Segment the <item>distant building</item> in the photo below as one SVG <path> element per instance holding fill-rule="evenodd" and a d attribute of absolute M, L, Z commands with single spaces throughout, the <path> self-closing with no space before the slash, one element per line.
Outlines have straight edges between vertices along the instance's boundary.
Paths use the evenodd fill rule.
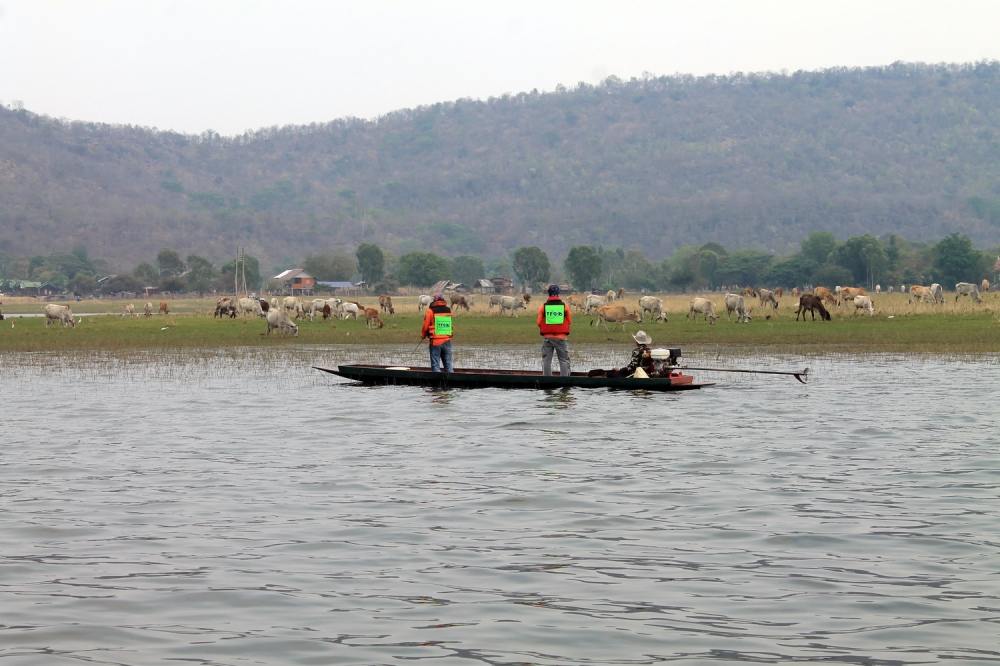
<path fill-rule="evenodd" d="M 365 282 L 354 283 L 349 281 L 315 281 L 315 289 L 322 290 L 341 295 L 359 295 L 365 291 L 367 286 Z"/>
<path fill-rule="evenodd" d="M 494 277 L 489 279 L 493 285 L 496 293 L 509 294 L 513 292 L 513 279 L 506 277 Z"/>
<path fill-rule="evenodd" d="M 482 294 L 491 294 L 496 292 L 496 289 L 493 283 L 487 279 L 484 278 L 476 280 L 474 287 L 477 291 Z"/>
<path fill-rule="evenodd" d="M 271 279 L 279 282 L 281 290 L 292 295 L 312 295 L 316 284 L 316 279 L 300 268 L 294 268 L 283 271 Z"/>

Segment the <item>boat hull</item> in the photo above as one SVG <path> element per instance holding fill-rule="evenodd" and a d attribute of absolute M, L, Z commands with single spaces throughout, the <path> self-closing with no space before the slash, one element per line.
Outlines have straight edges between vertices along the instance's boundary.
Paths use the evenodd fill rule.
<path fill-rule="evenodd" d="M 458 369 L 451 373 L 432 373 L 429 368 L 406 368 L 376 365 L 342 365 L 334 369 L 319 367 L 315 369 L 371 385 L 407 385 L 446 388 L 497 388 L 520 389 L 597 388 L 656 391 L 660 392 L 693 390 L 712 385 L 704 383 L 695 383 L 690 375 L 679 375 L 671 379 L 664 378 L 590 377 L 583 373 L 573 373 L 566 378 L 558 375 L 544 376 L 542 372 L 486 369 Z"/>

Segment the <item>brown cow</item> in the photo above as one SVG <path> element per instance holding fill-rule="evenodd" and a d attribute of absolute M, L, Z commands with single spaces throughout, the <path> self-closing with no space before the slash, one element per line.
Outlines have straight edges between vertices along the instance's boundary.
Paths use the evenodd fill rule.
<path fill-rule="evenodd" d="M 820 286 L 815 288 L 814 295 L 824 301 L 833 305 L 838 305 L 838 301 L 835 295 L 831 291 L 831 290 L 825 287 Z"/>
<path fill-rule="evenodd" d="M 165 315 L 169 314 L 169 307 L 167 301 L 161 301 L 159 304 L 159 313 Z"/>
<path fill-rule="evenodd" d="M 364 313 L 366 320 L 366 326 L 369 328 L 382 328 L 384 324 L 380 317 L 379 309 L 364 307 Z"/>
<path fill-rule="evenodd" d="M 812 320 L 815 321 L 815 310 L 820 311 L 821 319 L 829 321 L 833 318 L 823 305 L 822 300 L 817 295 L 808 293 L 800 296 L 798 309 L 796 315 L 796 319 L 798 322 L 800 313 L 804 322 L 804 315 L 807 310 L 812 314 Z"/>
<path fill-rule="evenodd" d="M 637 311 L 628 311 L 624 305 L 605 305 L 597 308 L 597 318 L 591 321 L 591 325 L 597 325 L 602 322 L 607 330 L 608 322 L 621 324 L 623 331 L 626 323 L 630 321 L 639 323 L 643 322 L 641 316 Z"/>
<path fill-rule="evenodd" d="M 380 295 L 378 298 L 380 310 L 394 316 L 394 308 L 391 296 L 387 295 Z"/>
<path fill-rule="evenodd" d="M 842 287 L 839 294 L 842 303 L 846 304 L 852 302 L 856 296 L 861 296 L 866 295 L 866 289 L 859 287 Z"/>
<path fill-rule="evenodd" d="M 909 289 L 909 294 L 908 303 L 912 304 L 914 300 L 921 302 L 933 302 L 934 298 L 930 287 L 919 285 L 911 285 Z"/>
<path fill-rule="evenodd" d="M 782 287 L 778 287 L 774 289 L 774 294 L 777 299 L 779 299 L 783 297 L 783 295 L 784 291 Z"/>
<path fill-rule="evenodd" d="M 471 298 L 467 299 L 465 295 L 453 294 L 450 297 L 450 305 L 456 312 L 460 308 L 464 308 L 467 312 L 470 311 L 470 302 Z"/>

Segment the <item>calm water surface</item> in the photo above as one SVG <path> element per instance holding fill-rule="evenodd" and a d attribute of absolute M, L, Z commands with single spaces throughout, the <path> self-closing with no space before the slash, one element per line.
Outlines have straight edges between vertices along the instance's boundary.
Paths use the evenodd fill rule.
<path fill-rule="evenodd" d="M 1000 663 L 1000 357 L 725 357 L 718 351 L 689 352 L 688 363 L 790 369 L 811 365 L 815 377 L 807 387 L 785 378 L 700 373 L 719 386 L 675 395 L 604 391 L 442 391 L 405 387 L 362 388 L 309 368 L 367 356 L 353 348 L 280 349 L 212 353 L 101 355 L 2 354 L 0 477 L 0 664 L 511 664 L 806 663 L 873 664 Z M 533 365 L 535 350 L 459 350 L 458 365 Z M 619 365 L 626 351 L 576 350 L 576 368 Z"/>

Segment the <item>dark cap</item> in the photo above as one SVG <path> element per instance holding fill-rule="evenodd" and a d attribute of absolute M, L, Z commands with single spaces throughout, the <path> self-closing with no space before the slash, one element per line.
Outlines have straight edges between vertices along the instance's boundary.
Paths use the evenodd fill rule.
<path fill-rule="evenodd" d="M 559 286 L 555 284 L 548 285 L 548 295 L 560 295 L 560 290 Z"/>

